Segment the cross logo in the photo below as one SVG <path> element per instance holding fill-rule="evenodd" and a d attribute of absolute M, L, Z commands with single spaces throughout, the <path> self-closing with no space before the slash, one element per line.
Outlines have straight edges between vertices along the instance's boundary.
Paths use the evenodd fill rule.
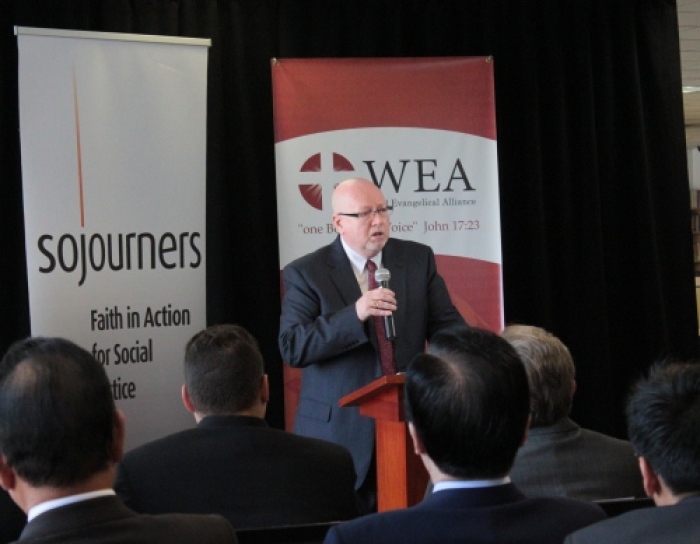
<path fill-rule="evenodd" d="M 299 190 L 303 198 L 309 205 L 318 210 L 323 210 L 323 193 L 322 182 L 310 184 L 299 184 Z M 354 172 L 355 170 L 353 166 L 349 160 L 341 154 L 332 152 L 332 164 L 333 172 Z M 309 173 L 313 172 L 317 173 L 322 171 L 322 153 L 319 152 L 309 157 L 300 168 L 300 172 L 304 172 Z M 343 179 L 347 177 L 345 173 Z"/>

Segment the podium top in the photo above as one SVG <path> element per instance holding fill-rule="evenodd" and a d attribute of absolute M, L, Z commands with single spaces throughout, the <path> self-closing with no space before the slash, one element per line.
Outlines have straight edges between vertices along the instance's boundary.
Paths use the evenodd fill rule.
<path fill-rule="evenodd" d="M 351 406 L 358 406 L 380 395 L 382 395 L 393 389 L 398 389 L 402 390 L 405 382 L 405 374 L 401 373 L 399 374 L 383 376 L 343 397 L 339 401 L 340 407 Z"/>

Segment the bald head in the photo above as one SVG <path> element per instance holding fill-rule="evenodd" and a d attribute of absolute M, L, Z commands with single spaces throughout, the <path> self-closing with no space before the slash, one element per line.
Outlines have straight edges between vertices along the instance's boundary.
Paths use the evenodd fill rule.
<path fill-rule="evenodd" d="M 345 243 L 356 252 L 369 259 L 378 254 L 387 242 L 390 230 L 390 223 L 387 211 L 387 203 L 380 189 L 370 180 L 359 178 L 353 178 L 344 181 L 337 185 L 332 196 L 333 222 L 336 230 L 340 235 Z M 358 217 L 354 214 L 383 210 L 383 213 L 370 213 L 362 217 Z"/>
<path fill-rule="evenodd" d="M 361 178 L 351 178 L 340 183 L 336 186 L 332 195 L 332 205 L 333 213 L 349 213 L 360 211 L 356 204 L 362 204 L 367 199 L 377 200 L 386 203 L 380 190 L 372 181 Z"/>

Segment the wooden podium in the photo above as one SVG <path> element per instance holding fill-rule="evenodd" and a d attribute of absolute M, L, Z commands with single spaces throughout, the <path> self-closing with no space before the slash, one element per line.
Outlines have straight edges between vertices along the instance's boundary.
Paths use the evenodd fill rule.
<path fill-rule="evenodd" d="M 407 507 L 419 503 L 423 498 L 428 480 L 428 474 L 421 460 L 414 452 L 412 443 L 405 420 L 403 397 L 405 378 L 403 374 L 382 377 L 340 399 L 339 403 L 340 407 L 359 406 L 360 415 L 375 418 L 378 497 L 378 511 L 383 511 Z"/>

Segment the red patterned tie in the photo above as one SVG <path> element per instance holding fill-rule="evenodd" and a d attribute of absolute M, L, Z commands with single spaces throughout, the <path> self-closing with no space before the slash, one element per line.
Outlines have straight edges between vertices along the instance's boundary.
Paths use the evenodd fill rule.
<path fill-rule="evenodd" d="M 396 374 L 396 367 L 394 355 L 394 347 L 392 342 L 386 338 L 386 334 L 382 316 L 372 316 L 372 322 L 377 336 L 380 353 L 380 362 L 383 375 L 391 375 Z M 375 276 L 377 268 L 376 264 L 369 259 L 366 264 L 366 268 L 368 271 L 368 290 L 375 290 L 378 286 Z"/>

